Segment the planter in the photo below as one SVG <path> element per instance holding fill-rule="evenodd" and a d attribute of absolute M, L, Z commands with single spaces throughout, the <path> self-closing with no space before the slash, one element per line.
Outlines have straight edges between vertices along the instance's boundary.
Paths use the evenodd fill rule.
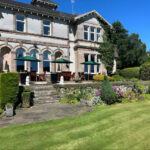
<path fill-rule="evenodd" d="M 6 117 L 12 117 L 14 113 L 13 109 L 13 105 L 12 107 L 6 107 L 8 106 L 5 107 L 6 111 Z"/>

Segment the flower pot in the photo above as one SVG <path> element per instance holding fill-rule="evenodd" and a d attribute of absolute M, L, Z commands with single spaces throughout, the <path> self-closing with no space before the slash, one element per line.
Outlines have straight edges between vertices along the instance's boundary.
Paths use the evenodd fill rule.
<path fill-rule="evenodd" d="M 13 110 L 13 106 L 11 107 L 6 107 L 8 106 L 5 107 L 6 111 L 6 117 L 12 117 L 14 113 Z"/>

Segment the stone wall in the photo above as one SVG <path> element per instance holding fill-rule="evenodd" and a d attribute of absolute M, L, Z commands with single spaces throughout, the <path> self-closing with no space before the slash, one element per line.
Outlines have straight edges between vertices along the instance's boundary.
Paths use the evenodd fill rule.
<path fill-rule="evenodd" d="M 55 85 L 54 84 L 54 88 L 56 88 L 58 96 L 60 97 L 58 98 L 63 98 L 67 95 L 66 94 L 70 93 L 74 93 L 75 91 L 80 89 L 82 87 L 90 89 L 93 89 L 91 90 L 95 92 L 95 95 L 98 89 L 99 91 L 100 87 L 101 89 L 102 83 L 91 83 L 87 84 L 89 83 L 84 84 L 80 83 L 78 84 L 72 84 L 58 85 L 59 84 Z M 112 82 L 112 86 L 116 86 L 118 87 L 123 86 L 128 88 L 132 88 L 134 84 L 133 82 Z"/>

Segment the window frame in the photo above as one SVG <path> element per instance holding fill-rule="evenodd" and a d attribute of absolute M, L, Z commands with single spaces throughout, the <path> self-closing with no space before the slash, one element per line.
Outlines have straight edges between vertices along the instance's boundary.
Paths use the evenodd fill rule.
<path fill-rule="evenodd" d="M 47 36 L 51 36 L 51 25 L 51 21 L 49 20 L 43 19 L 42 22 L 42 35 Z M 49 27 L 49 34 L 45 34 L 44 31 L 44 27 Z M 50 23 L 49 25 L 44 24 L 44 21 L 49 21 Z"/>
<path fill-rule="evenodd" d="M 96 41 L 99 42 L 101 42 L 101 28 L 97 28 L 96 37 Z M 100 32 L 98 34 L 98 29 L 100 29 Z M 98 36 L 100 37 L 100 41 L 99 41 Z"/>
<path fill-rule="evenodd" d="M 85 25 L 84 26 L 84 40 L 89 41 L 89 26 Z M 85 39 L 85 33 L 87 33 L 87 39 Z M 87 27 L 87 31 L 86 32 L 85 27 Z"/>
<path fill-rule="evenodd" d="M 51 70 L 51 57 L 52 53 L 49 51 L 47 50 L 43 52 L 43 71 L 44 73 L 44 62 L 49 62 L 49 73 L 47 70 L 46 72 L 45 70 L 46 74 L 50 74 Z M 48 59 L 44 59 L 44 53 L 46 53 L 46 51 L 49 55 L 50 53 L 50 58 Z"/>
<path fill-rule="evenodd" d="M 90 41 L 94 42 L 95 41 L 95 27 L 91 26 L 90 27 Z M 94 39 L 92 41 L 92 37 L 91 39 L 92 33 L 94 35 Z M 94 31 L 91 31 L 92 27 L 94 30 Z"/>
<path fill-rule="evenodd" d="M 15 19 L 15 30 L 18 32 L 26 32 L 26 19 L 25 15 L 20 14 L 16 14 Z M 23 23 L 24 25 L 23 29 L 25 30 L 21 31 L 17 30 L 17 22 Z M 24 19 L 22 22 L 22 20 L 18 20 L 17 17 L 17 16 L 21 16 L 25 18 Z"/>

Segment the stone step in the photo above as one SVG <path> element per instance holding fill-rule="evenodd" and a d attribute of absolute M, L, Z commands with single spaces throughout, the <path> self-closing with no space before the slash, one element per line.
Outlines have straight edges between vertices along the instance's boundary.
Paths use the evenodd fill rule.
<path fill-rule="evenodd" d="M 53 100 L 54 101 L 60 99 L 57 97 L 52 97 L 47 96 L 43 97 L 36 97 L 32 100 L 36 101 L 43 100 L 43 101 L 48 100 Z"/>
<path fill-rule="evenodd" d="M 30 88 L 35 91 L 44 90 L 57 90 L 55 88 L 51 87 L 37 87 L 33 88 Z"/>
<path fill-rule="evenodd" d="M 38 90 L 40 91 L 35 90 L 34 92 L 33 90 L 34 94 L 40 94 L 38 93 L 43 94 L 51 94 L 52 95 L 58 93 L 54 90 L 50 91 L 52 90 Z"/>
<path fill-rule="evenodd" d="M 51 97 L 53 96 L 49 96 L 37 97 L 35 95 L 34 100 L 58 100 L 60 98 L 56 96 Z"/>
<path fill-rule="evenodd" d="M 51 104 L 55 103 L 59 103 L 59 101 L 35 101 L 34 104 L 36 105 L 40 104 L 38 105 L 42 104 L 51 103 Z"/>

